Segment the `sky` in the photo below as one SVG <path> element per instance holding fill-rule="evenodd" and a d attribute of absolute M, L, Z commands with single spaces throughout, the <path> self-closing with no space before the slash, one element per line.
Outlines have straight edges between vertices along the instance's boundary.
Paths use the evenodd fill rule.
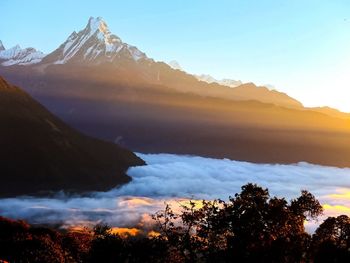
<path fill-rule="evenodd" d="M 30 1 L 12 0 L 0 0 L 1 19 L 0 28 L 0 38 L 7 49 L 17 44 L 23 47 L 34 47 L 46 53 L 53 51 L 74 31 L 79 31 L 85 27 L 90 16 L 100 16 L 104 18 L 111 32 L 119 36 L 123 41 L 136 46 L 150 57 L 158 61 L 177 60 L 185 71 L 195 74 L 209 74 L 216 78 L 229 78 L 246 82 L 253 82 L 259 85 L 272 85 L 276 90 L 282 91 L 299 100 L 306 106 L 331 106 L 350 113 L 350 2 L 346 0 L 226 0 L 180 0 L 166 1 L 162 0 L 134 1 L 70 1 L 66 0 L 54 1 L 35 0 Z"/>

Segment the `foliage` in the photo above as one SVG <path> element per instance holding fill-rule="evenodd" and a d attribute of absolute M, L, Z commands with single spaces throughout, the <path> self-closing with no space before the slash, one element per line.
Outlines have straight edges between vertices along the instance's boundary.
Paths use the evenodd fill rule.
<path fill-rule="evenodd" d="M 169 245 L 172 250 L 176 249 L 181 256 L 183 262 L 210 262 L 214 261 L 225 262 L 231 262 L 235 260 L 239 262 L 300 262 L 306 260 L 307 253 L 311 238 L 304 230 L 304 221 L 314 219 L 322 213 L 322 207 L 312 194 L 306 191 L 302 191 L 301 196 L 289 203 L 284 198 L 270 197 L 268 190 L 253 184 L 247 184 L 242 187 L 242 192 L 230 198 L 228 203 L 221 200 L 203 201 L 201 207 L 196 210 L 194 201 L 188 206 L 184 206 L 181 214 L 174 213 L 168 205 L 165 210 L 158 213 L 153 217 L 157 221 L 161 236 Z"/>
<path fill-rule="evenodd" d="M 315 262 L 350 262 L 350 219 L 347 215 L 342 215 L 337 217 L 330 217 L 325 220 L 319 227 L 316 231 L 313 237 L 314 252 Z"/>
<path fill-rule="evenodd" d="M 86 230 L 76 232 L 68 231 L 64 232 L 42 227 L 33 227 L 22 221 L 16 221 L 0 217 L 0 260 L 12 262 L 141 262 L 289 262 L 350 262 L 350 218 L 346 216 L 330 217 L 323 222 L 312 236 L 305 231 L 304 222 L 315 219 L 322 214 L 322 207 L 312 194 L 306 191 L 302 191 L 299 197 L 289 202 L 283 198 L 270 197 L 268 190 L 253 184 L 247 184 L 242 187 L 242 191 L 225 201 L 219 200 L 197 202 L 191 201 L 186 205 L 182 205 L 182 211 L 176 212 L 167 204 L 163 210 L 153 215 L 156 224 L 154 231 L 160 232 L 158 236 L 149 237 L 145 234 L 137 236 L 122 237 L 114 233 L 108 225 L 97 225 L 92 231 Z"/>

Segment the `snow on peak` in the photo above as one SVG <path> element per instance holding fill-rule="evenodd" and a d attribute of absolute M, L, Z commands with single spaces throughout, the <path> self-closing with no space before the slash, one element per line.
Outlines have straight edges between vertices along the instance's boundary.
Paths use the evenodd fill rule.
<path fill-rule="evenodd" d="M 225 86 L 227 86 L 232 88 L 237 87 L 243 84 L 240 80 L 224 79 L 218 80 L 209 75 L 205 74 L 201 74 L 203 75 L 194 75 L 198 80 L 206 82 L 210 84 L 211 83 L 216 83 Z"/>
<path fill-rule="evenodd" d="M 0 39 L 0 51 L 1 51 L 5 50 L 5 46 L 4 48 L 2 41 Z"/>
<path fill-rule="evenodd" d="M 113 43 L 117 42 L 121 43 L 121 39 L 116 36 L 117 35 L 112 35 L 105 21 L 100 17 L 95 18 L 91 17 L 90 18 L 87 26 L 85 29 L 88 33 L 86 34 L 90 37 L 96 34 L 97 39 L 104 42 L 107 45 L 113 45 Z"/>
<path fill-rule="evenodd" d="M 97 31 L 98 30 L 105 34 L 110 34 L 108 27 L 104 20 L 100 17 L 94 18 L 95 17 L 90 17 L 88 22 L 88 26 L 93 33 Z"/>
<path fill-rule="evenodd" d="M 137 61 L 143 58 L 147 59 L 146 55 L 135 47 L 122 42 L 120 38 L 111 33 L 105 21 L 101 17 L 93 18 L 95 17 L 90 17 L 85 28 L 77 33 L 74 31 L 62 45 L 57 50 L 53 52 L 54 56 L 49 55 L 46 62 L 57 64 L 63 64 L 69 61 L 87 61 L 93 63 L 113 62 L 118 58 L 128 58 Z"/>
<path fill-rule="evenodd" d="M 5 66 L 18 65 L 27 65 L 39 63 L 45 55 L 41 52 L 33 48 L 27 48 L 23 49 L 18 45 L 15 46 L 6 50 L 7 49 L 0 50 L 0 61 L 1 65 Z M 3 47 L 1 42 L 0 45 Z"/>
<path fill-rule="evenodd" d="M 176 70 L 178 70 L 183 71 L 182 67 L 180 65 L 176 60 L 171 60 L 173 61 L 168 62 L 168 65 L 172 68 Z"/>

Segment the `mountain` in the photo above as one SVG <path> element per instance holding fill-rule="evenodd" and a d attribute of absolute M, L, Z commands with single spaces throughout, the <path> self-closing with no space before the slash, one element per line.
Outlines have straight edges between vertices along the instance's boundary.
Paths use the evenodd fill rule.
<path fill-rule="evenodd" d="M 90 17 L 87 26 L 82 30 L 77 33 L 74 31 L 62 45 L 42 60 L 43 65 L 44 64 L 84 63 L 82 62 L 97 64 L 101 64 L 109 62 L 112 63 L 122 59 L 136 61 L 147 59 L 146 55 L 135 47 L 125 43 L 118 37 L 110 33 L 106 23 L 100 17 L 96 18 Z"/>
<path fill-rule="evenodd" d="M 90 67 L 68 66 L 69 63 L 49 66 L 44 74 L 36 73 L 25 66 L 20 66 L 13 68 L 6 67 L 6 74 L 11 80 L 24 86 L 43 104 L 73 127 L 91 136 L 117 143 L 137 152 L 153 153 L 166 152 L 181 154 L 192 154 L 220 158 L 225 158 L 262 163 L 293 163 L 304 161 L 317 164 L 350 167 L 350 124 L 348 120 L 337 118 L 304 108 L 288 108 L 256 101 L 242 101 L 202 96 L 192 93 L 186 93 L 161 85 L 153 85 L 142 82 L 127 82 L 125 77 L 114 68 L 98 66 Z M 21 68 L 20 75 L 17 69 Z"/>
<path fill-rule="evenodd" d="M 10 49 L 5 49 L 1 41 L 0 42 L 0 64 L 4 66 L 21 65 L 29 65 L 39 63 L 45 55 L 41 52 L 33 48 L 27 48 L 23 49 L 18 45 Z"/>
<path fill-rule="evenodd" d="M 307 108 L 313 111 L 323 113 L 336 118 L 346 119 L 350 120 L 350 113 L 345 113 L 333 108 L 325 106 L 326 107 L 319 107 Z"/>
<path fill-rule="evenodd" d="M 246 100 L 254 100 L 266 103 L 271 103 L 273 104 L 290 108 L 302 108 L 303 106 L 300 102 L 284 93 L 275 90 L 271 90 L 266 87 L 262 86 L 257 86 L 253 83 L 242 83 L 239 79 L 238 81 L 229 79 L 218 80 L 209 75 L 201 74 L 203 75 L 194 75 L 199 80 L 210 84 L 215 83 L 220 85 L 232 88 L 229 92 L 227 90 L 226 95 L 220 96 L 221 97 L 231 98 L 232 99 L 245 101 Z"/>
<path fill-rule="evenodd" d="M 177 88 L 176 90 L 194 93 L 199 95 L 215 97 L 234 100 L 245 101 L 254 100 L 266 103 L 271 103 L 280 106 L 300 109 L 304 107 L 300 102 L 284 93 L 269 89 L 263 86 L 257 86 L 253 83 L 247 83 L 243 84 L 242 82 L 229 79 L 218 80 L 209 75 L 201 74 L 203 75 L 193 75 L 194 79 L 187 77 L 178 75 L 178 80 L 172 79 L 162 84 Z M 170 65 L 173 69 L 177 67 L 182 68 L 176 61 Z M 203 82 L 210 84 L 209 86 L 205 86 Z M 184 84 L 185 79 L 188 85 Z M 167 72 L 165 76 L 170 75 Z M 190 87 L 185 90 L 186 86 Z M 178 87 L 175 83 L 179 83 Z M 162 77 L 164 74 L 161 74 Z"/>
<path fill-rule="evenodd" d="M 5 50 L 5 46 L 4 48 L 2 41 L 0 39 L 0 51 L 1 51 Z"/>
<path fill-rule="evenodd" d="M 197 80 L 205 82 L 211 84 L 211 83 L 215 83 L 219 84 L 223 86 L 231 87 L 232 88 L 242 85 L 243 84 L 239 79 L 238 81 L 230 79 L 226 79 L 218 80 L 207 74 L 202 74 L 200 75 L 193 75 Z M 181 66 L 176 60 L 173 60 L 167 63 L 172 69 L 183 71 L 184 71 Z"/>
<path fill-rule="evenodd" d="M 210 80 L 191 75 L 181 70 L 175 70 L 167 64 L 162 62 L 157 62 L 150 58 L 144 53 L 137 48 L 124 42 L 118 37 L 111 33 L 105 21 L 100 17 L 95 18 L 90 17 L 86 27 L 78 32 L 72 32 L 65 42 L 51 53 L 45 56 L 40 52 L 34 50 L 30 55 L 33 59 L 27 61 L 23 61 L 18 59 L 8 59 L 9 55 L 4 56 L 7 60 L 2 63 L 2 66 L 26 65 L 37 71 L 41 74 L 46 71 L 50 71 L 50 66 L 66 64 L 66 68 L 79 66 L 82 67 L 90 67 L 99 66 L 100 68 L 105 67 L 107 72 L 103 75 L 115 74 L 125 83 L 138 83 L 138 85 L 148 84 L 157 85 L 162 85 L 184 93 L 192 93 L 204 96 L 235 100 L 257 100 L 262 102 L 273 103 L 280 106 L 291 107 L 300 107 L 301 103 L 289 97 L 285 94 L 267 90 L 262 91 L 257 87 L 253 89 L 251 85 L 246 91 L 239 81 L 227 80 Z M 242 88 L 236 90 L 232 89 L 233 86 Z M 198 81 L 199 78 L 205 81 Z M 264 96 L 259 95 L 264 92 Z M 18 46 L 16 49 L 20 50 Z"/>
<path fill-rule="evenodd" d="M 262 86 L 257 86 L 253 83 L 246 83 L 232 89 L 232 95 L 235 96 L 241 100 L 255 100 L 267 103 L 270 103 L 290 108 L 302 109 L 303 105 L 300 102 L 284 93 L 275 90 L 271 90 L 266 87 Z"/>
<path fill-rule="evenodd" d="M 219 84 L 223 86 L 231 87 L 232 88 L 242 85 L 243 84 L 239 79 L 238 81 L 230 79 L 226 79 L 218 80 L 207 74 L 203 74 L 199 75 L 193 75 L 194 77 L 200 81 L 202 81 L 211 84 L 211 83 L 215 83 Z M 171 68 L 177 70 L 184 71 L 181 66 L 176 60 L 172 60 L 167 63 Z"/>
<path fill-rule="evenodd" d="M 125 174 L 126 169 L 131 166 L 141 165 L 145 163 L 130 152 L 116 145 L 86 136 L 74 130 L 53 115 L 26 93 L 20 89 L 7 83 L 4 79 L 0 77 L 0 164 L 0 196 L 10 196 L 62 190 L 78 192 L 104 190 L 115 187 L 117 185 L 128 182 L 130 178 Z"/>
<path fill-rule="evenodd" d="M 171 61 L 169 61 L 168 64 L 172 69 L 183 71 L 182 67 L 180 65 L 177 61 L 173 60 Z"/>
<path fill-rule="evenodd" d="M 239 79 L 238 81 L 236 80 L 228 79 L 224 78 L 226 79 L 221 79 L 219 82 L 220 85 L 227 86 L 233 88 L 237 87 L 243 84 Z"/>
<path fill-rule="evenodd" d="M 301 103 L 286 94 L 248 83 L 232 88 L 214 83 L 210 84 L 199 80 L 194 76 L 183 71 L 175 70 L 165 63 L 156 61 L 145 56 L 139 60 L 133 56 L 129 45 L 121 41 L 115 44 L 122 48 L 116 49 L 110 54 L 107 48 L 111 34 L 101 18 L 91 18 L 84 29 L 74 34 L 57 49 L 35 64 L 25 65 L 0 66 L 0 75 L 4 75 L 11 82 L 22 87 L 51 111 L 73 127 L 91 136 L 117 143 L 134 151 L 145 152 L 167 152 L 183 154 L 193 154 L 205 156 L 266 163 L 292 163 L 303 161 L 325 165 L 346 166 L 350 167 L 350 124 L 348 120 L 304 107 Z M 90 56 L 89 50 L 97 50 L 98 56 Z"/>
<path fill-rule="evenodd" d="M 237 87 L 243 84 L 240 80 L 236 81 L 237 80 L 227 79 L 218 80 L 209 75 L 205 74 L 201 74 L 203 75 L 195 75 L 195 76 L 198 80 L 206 82 L 210 84 L 211 83 L 216 83 L 221 85 L 226 86 L 233 88 Z"/>

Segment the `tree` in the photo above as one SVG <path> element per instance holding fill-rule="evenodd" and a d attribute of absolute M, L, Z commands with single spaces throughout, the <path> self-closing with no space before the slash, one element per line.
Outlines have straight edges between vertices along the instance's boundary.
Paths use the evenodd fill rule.
<path fill-rule="evenodd" d="M 325 220 L 317 229 L 313 237 L 313 241 L 315 257 L 315 262 L 350 262 L 350 218 L 345 215 L 341 215 L 337 217 L 330 217 Z"/>
<path fill-rule="evenodd" d="M 169 245 L 169 249 L 177 251 L 184 261 L 193 262 L 201 262 L 205 259 L 209 261 L 228 262 L 235 260 L 239 262 L 299 262 L 304 260 L 310 246 L 311 237 L 304 230 L 304 220 L 313 220 L 322 213 L 322 207 L 312 194 L 306 191 L 302 191 L 301 196 L 288 203 L 284 198 L 270 197 L 268 190 L 253 184 L 247 184 L 242 187 L 242 191 L 229 199 L 229 203 L 221 200 L 203 201 L 200 208 L 195 208 L 195 203 L 191 201 L 188 206 L 183 207 L 182 213 L 177 214 L 172 211 L 168 204 L 165 209 L 154 216 L 158 224 L 161 236 Z"/>
<path fill-rule="evenodd" d="M 183 205 L 181 212 L 174 212 L 170 206 L 166 205 L 164 209 L 153 215 L 157 226 L 158 236 L 149 237 L 145 235 L 122 237 L 114 233 L 108 225 L 96 225 L 92 231 L 88 230 L 79 232 L 65 231 L 44 227 L 33 227 L 22 221 L 11 220 L 0 217 L 0 259 L 12 262 L 127 262 L 131 263 L 164 262 L 173 263 L 194 262 L 280 262 L 284 263 L 295 262 L 350 262 L 350 219 L 345 215 L 326 219 L 318 228 L 312 238 L 309 234 L 305 232 L 304 222 L 308 220 L 314 220 L 323 212 L 320 204 L 312 194 L 304 190 L 299 197 L 289 201 L 283 198 L 271 197 L 268 190 L 254 184 L 242 185 L 242 191 L 229 198 L 228 201 L 217 200 L 197 202 L 191 200 L 187 205 Z"/>

